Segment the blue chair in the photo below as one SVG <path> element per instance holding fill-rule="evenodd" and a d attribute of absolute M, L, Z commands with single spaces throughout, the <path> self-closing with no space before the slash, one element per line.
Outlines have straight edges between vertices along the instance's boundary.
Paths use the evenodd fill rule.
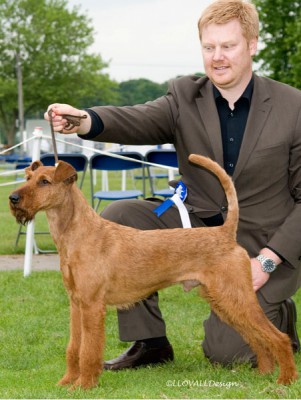
<path fill-rule="evenodd" d="M 24 155 L 15 154 L 11 154 L 7 156 L 4 156 L 3 161 L 10 164 L 14 165 L 16 171 L 16 181 L 25 181 L 24 176 L 20 178 L 18 172 L 20 172 L 31 164 L 32 160 L 30 156 Z"/>
<path fill-rule="evenodd" d="M 147 152 L 144 159 L 148 162 L 161 165 L 178 168 L 178 163 L 176 151 L 172 149 L 155 149 Z M 150 184 L 151 192 L 153 196 L 161 196 L 165 198 L 171 197 L 174 193 L 174 190 L 169 188 L 161 189 L 157 189 L 155 186 L 155 179 L 168 179 L 168 175 L 166 172 L 162 173 L 154 173 L 151 171 L 155 168 L 151 166 L 147 166 L 149 180 Z"/>
<path fill-rule="evenodd" d="M 57 155 L 59 160 L 67 162 L 73 166 L 77 172 L 81 172 L 81 178 L 78 184 L 79 188 L 82 188 L 86 172 L 88 165 L 88 158 L 83 154 L 79 153 L 73 154 L 62 153 Z M 53 154 L 49 153 L 41 155 L 40 159 L 45 166 L 55 166 L 55 159 Z M 35 240 L 34 241 L 34 247 L 36 253 L 52 253 L 57 251 L 47 250 L 43 250 L 39 248 Z M 17 246 L 21 235 L 26 235 L 26 232 L 22 232 L 22 225 L 20 225 L 15 244 L 15 248 Z M 35 232 L 35 235 L 42 235 L 49 234 L 49 232 Z"/>
<path fill-rule="evenodd" d="M 62 154 L 58 154 L 58 157 L 59 161 L 64 161 L 72 165 L 77 172 L 82 172 L 81 177 L 78 184 L 79 188 L 82 188 L 86 172 L 88 165 L 88 159 L 84 154 L 78 153 L 74 154 L 64 153 L 60 153 Z M 55 165 L 55 159 L 53 154 L 47 154 L 42 154 L 40 158 L 40 159 L 45 166 L 51 166 Z"/>
<path fill-rule="evenodd" d="M 145 193 L 145 180 L 143 177 L 143 190 L 138 190 L 135 188 L 128 190 L 124 189 L 118 190 L 109 190 L 109 188 L 104 189 L 94 192 L 94 183 L 93 174 L 95 170 L 103 171 L 131 171 L 139 169 L 142 171 L 142 176 L 145 176 L 143 160 L 144 160 L 143 156 L 137 152 L 129 152 L 125 151 L 123 152 L 116 152 L 112 153 L 112 156 L 104 154 L 96 154 L 92 156 L 90 160 L 91 188 L 91 193 L 92 207 L 97 211 L 102 200 L 107 200 L 112 201 L 116 200 L 129 199 L 144 197 Z M 136 160 L 136 161 L 127 160 L 113 157 L 114 154 L 119 155 Z M 95 208 L 95 204 L 96 199 L 98 200 Z M 106 176 L 104 173 L 103 178 Z"/>
<path fill-rule="evenodd" d="M 5 162 L 14 164 L 23 163 L 31 163 L 31 157 L 27 156 L 29 155 L 14 154 L 15 153 L 8 155 L 4 156 L 4 158 Z"/>
<path fill-rule="evenodd" d="M 18 172 L 20 172 L 26 168 L 32 163 L 30 162 L 23 162 L 21 163 L 17 163 L 15 167 L 16 171 L 16 181 L 23 182 L 25 181 L 24 172 L 22 177 L 18 176 Z"/>

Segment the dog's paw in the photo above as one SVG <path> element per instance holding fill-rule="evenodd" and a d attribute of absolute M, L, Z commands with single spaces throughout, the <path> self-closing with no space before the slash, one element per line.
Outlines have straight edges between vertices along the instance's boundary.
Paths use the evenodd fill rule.
<path fill-rule="evenodd" d="M 291 384 L 298 379 L 298 374 L 296 370 L 293 371 L 292 370 L 290 374 L 288 371 L 286 371 L 283 373 L 281 372 L 277 380 L 277 383 L 280 384 L 285 385 L 289 385 Z"/>
<path fill-rule="evenodd" d="M 90 389 L 97 386 L 98 384 L 98 377 L 91 376 L 87 377 L 79 376 L 77 380 L 74 383 L 69 389 L 71 391 L 78 389 L 83 389 L 85 390 Z"/>
<path fill-rule="evenodd" d="M 275 368 L 275 362 L 274 358 L 270 357 L 268 358 L 267 356 L 267 358 L 263 360 L 263 359 L 258 360 L 258 369 L 261 375 L 262 374 L 269 374 L 273 372 Z"/>
<path fill-rule="evenodd" d="M 65 374 L 62 379 L 57 382 L 57 385 L 60 386 L 66 386 L 72 384 L 78 379 L 78 374 L 77 376 L 73 376 L 69 374 Z"/>

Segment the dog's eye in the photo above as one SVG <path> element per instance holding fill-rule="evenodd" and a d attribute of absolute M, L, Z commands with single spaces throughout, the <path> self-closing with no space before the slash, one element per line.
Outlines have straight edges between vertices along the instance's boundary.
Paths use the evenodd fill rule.
<path fill-rule="evenodd" d="M 46 179 L 41 179 L 43 180 L 39 181 L 39 183 L 42 187 L 43 186 L 50 184 L 50 182 Z"/>

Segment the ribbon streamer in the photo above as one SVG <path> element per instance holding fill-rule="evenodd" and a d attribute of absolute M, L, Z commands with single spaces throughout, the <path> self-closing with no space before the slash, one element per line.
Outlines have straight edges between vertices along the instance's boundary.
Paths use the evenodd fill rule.
<path fill-rule="evenodd" d="M 174 194 L 171 198 L 166 200 L 159 206 L 152 211 L 159 217 L 172 206 L 176 205 L 179 211 L 181 220 L 182 222 L 183 228 L 191 228 L 191 224 L 188 212 L 184 204 L 184 202 L 187 196 L 187 189 L 185 184 L 181 181 L 179 181 L 175 189 L 175 193 Z"/>

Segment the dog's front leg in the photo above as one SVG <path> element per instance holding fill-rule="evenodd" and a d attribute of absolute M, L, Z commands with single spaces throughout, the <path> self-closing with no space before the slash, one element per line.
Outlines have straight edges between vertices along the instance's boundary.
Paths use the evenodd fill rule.
<path fill-rule="evenodd" d="M 103 352 L 105 337 L 104 329 L 105 315 L 105 305 L 103 301 L 95 301 L 94 303 L 87 305 L 81 305 L 81 322 L 82 330 L 80 354 L 79 364 L 80 368 L 80 375 L 72 388 L 80 387 L 86 389 L 97 386 L 99 377 L 102 371 L 103 363 Z"/>
<path fill-rule="evenodd" d="M 58 383 L 58 385 L 68 385 L 74 383 L 78 378 L 80 374 L 79 361 L 79 357 L 81 342 L 81 322 L 80 324 L 81 316 L 80 309 L 78 305 L 70 298 L 70 338 L 68 346 L 66 352 L 66 359 L 67 369 L 65 374 L 62 379 Z"/>

